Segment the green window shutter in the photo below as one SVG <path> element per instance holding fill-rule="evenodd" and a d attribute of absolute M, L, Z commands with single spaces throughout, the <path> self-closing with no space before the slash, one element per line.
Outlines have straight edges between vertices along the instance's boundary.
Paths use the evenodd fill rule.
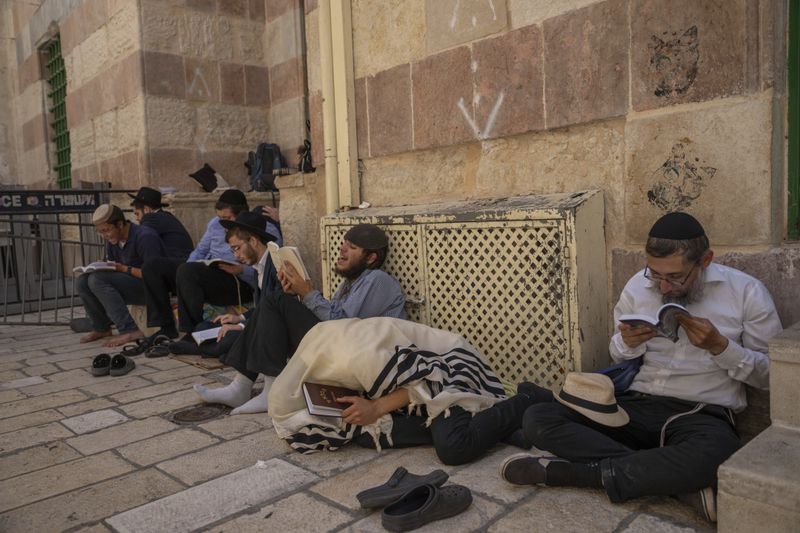
<path fill-rule="evenodd" d="M 46 45 L 48 82 L 49 86 L 50 111 L 52 134 L 51 140 L 55 148 L 55 164 L 53 168 L 57 177 L 57 184 L 59 188 L 71 188 L 71 171 L 69 130 L 67 126 L 66 105 L 66 72 L 61 50 L 60 36 L 56 36 L 56 38 Z"/>

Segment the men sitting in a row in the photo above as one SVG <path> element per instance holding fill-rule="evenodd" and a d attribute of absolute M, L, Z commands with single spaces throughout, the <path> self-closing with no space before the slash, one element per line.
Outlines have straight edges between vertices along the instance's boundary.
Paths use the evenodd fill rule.
<path fill-rule="evenodd" d="M 278 273 L 283 291 L 271 291 L 260 300 L 242 333 L 227 354 L 220 357 L 221 361 L 235 368 L 238 372 L 233 382 L 224 388 L 210 389 L 198 384 L 195 388 L 204 401 L 228 405 L 235 408 L 231 414 L 266 412 L 268 407 L 267 397 L 272 383 L 294 353 L 306 333 L 319 322 L 352 317 L 363 318 L 381 316 L 406 318 L 404 307 L 405 299 L 399 282 L 380 269 L 388 252 L 388 239 L 384 231 L 372 224 L 359 224 L 346 233 L 335 268 L 336 273 L 345 278 L 329 302 L 312 285 L 290 266 Z M 227 223 L 232 228 L 229 237 L 232 246 L 239 246 L 241 242 L 251 242 L 253 237 L 242 224 Z M 251 390 L 259 373 L 264 375 L 264 390 L 257 396 L 250 399 Z M 241 329 L 238 315 L 229 315 L 223 319 L 227 325 Z"/>

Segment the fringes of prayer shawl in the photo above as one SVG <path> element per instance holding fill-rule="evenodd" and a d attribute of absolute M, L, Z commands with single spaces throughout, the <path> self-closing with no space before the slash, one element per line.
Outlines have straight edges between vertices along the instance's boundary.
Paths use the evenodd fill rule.
<path fill-rule="evenodd" d="M 410 401 L 407 412 L 424 412 L 428 415 L 427 424 L 455 404 L 472 413 L 488 408 L 504 396 L 503 386 L 475 349 L 460 336 L 404 320 L 389 318 L 349 319 L 325 322 L 314 327 L 306 336 L 292 359 L 273 385 L 269 397 L 270 413 L 279 436 L 287 440 L 294 449 L 304 454 L 325 449 L 335 450 L 364 433 L 369 434 L 379 450 L 382 433 L 391 445 L 392 418 L 387 414 L 370 426 L 355 426 L 334 418 L 312 416 L 306 410 L 301 387 L 303 381 L 336 384 L 363 391 L 366 398 L 371 399 L 382 397 L 402 387 L 408 389 Z"/>

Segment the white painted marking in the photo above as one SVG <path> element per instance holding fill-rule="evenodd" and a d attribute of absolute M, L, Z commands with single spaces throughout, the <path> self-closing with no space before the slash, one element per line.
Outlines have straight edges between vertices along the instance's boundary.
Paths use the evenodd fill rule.
<path fill-rule="evenodd" d="M 471 116 L 465 105 L 463 97 L 459 99 L 457 105 L 461 111 L 465 119 L 470 126 L 476 138 L 482 140 L 488 137 L 492 130 L 500 108 L 504 99 L 504 91 L 501 91 L 490 113 L 485 126 L 482 132 Z M 480 100 L 480 94 L 476 97 Z"/>

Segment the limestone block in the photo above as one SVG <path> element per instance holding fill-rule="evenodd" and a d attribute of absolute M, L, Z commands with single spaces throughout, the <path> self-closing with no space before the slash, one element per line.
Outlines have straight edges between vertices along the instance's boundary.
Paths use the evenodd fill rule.
<path fill-rule="evenodd" d="M 698 216 L 708 234 L 713 235 L 715 246 L 765 244 L 772 238 L 771 213 L 775 207 L 771 204 L 770 147 L 772 125 L 770 93 L 764 93 L 756 97 L 723 100 L 714 105 L 686 108 L 676 108 L 674 112 L 630 120 L 626 129 L 626 169 L 628 182 L 625 192 L 627 242 L 643 243 L 651 223 L 665 212 L 675 210 L 687 211 Z M 730 224 L 731 209 L 737 212 L 737 224 Z"/>
<path fill-rule="evenodd" d="M 368 115 L 367 78 L 354 79 L 355 107 L 356 131 L 357 152 L 359 160 L 370 157 L 369 122 Z M 409 122 L 409 127 L 411 118 L 410 97 L 410 85 L 409 87 L 407 117 L 395 116 L 400 122 Z M 396 140 L 399 145 L 404 145 L 404 138 L 401 133 Z M 411 149 L 411 131 L 409 130 L 408 136 L 409 138 L 408 149 Z M 396 68 L 402 69 L 402 65 Z M 410 84 L 410 72 L 409 74 L 409 86 Z M 398 105 L 402 105 L 401 101 Z"/>
<path fill-rule="evenodd" d="M 71 160 L 74 168 L 80 168 L 88 165 L 96 161 L 95 143 L 94 136 L 94 127 L 91 121 L 86 121 L 70 131 Z"/>
<path fill-rule="evenodd" d="M 507 13 L 506 0 L 494 0 L 490 3 L 483 0 L 439 0 L 426 2 L 427 42 L 427 49 L 429 53 L 434 52 L 463 43 L 469 42 L 485 36 L 497 33 L 505 28 L 507 24 Z"/>
<path fill-rule="evenodd" d="M 245 100 L 245 104 L 251 106 L 270 106 L 270 94 L 271 90 L 270 85 L 270 71 L 265 67 L 246 65 L 244 68 Z M 285 71 L 281 81 L 286 85 L 286 73 Z M 285 99 L 285 94 L 280 96 Z"/>
<path fill-rule="evenodd" d="M 156 327 L 147 327 L 147 316 L 146 307 L 142 305 L 129 305 L 128 307 L 130 314 L 141 331 L 147 336 L 154 334 L 160 328 Z"/>
<path fill-rule="evenodd" d="M 15 105 L 19 111 L 17 118 L 19 124 L 23 124 L 42 113 L 43 90 L 45 86 L 44 82 L 37 82 L 28 86 L 19 96 Z"/>
<path fill-rule="evenodd" d="M 225 104 L 243 105 L 245 101 L 244 70 L 244 65 L 221 62 L 219 63 L 220 87 L 220 101 Z"/>
<path fill-rule="evenodd" d="M 408 63 L 381 72 L 367 78 L 367 92 L 369 96 L 369 148 L 371 157 L 406 151 L 412 149 L 411 69 Z M 361 149 L 362 138 L 361 131 L 367 120 L 365 115 L 364 120 L 358 120 L 359 138 L 359 154 L 367 153 Z M 363 107 L 359 103 L 357 98 L 357 107 Z"/>
<path fill-rule="evenodd" d="M 202 166 L 196 150 L 183 148 L 150 148 L 148 152 L 148 180 L 151 186 L 162 186 L 175 187 L 180 190 L 197 190 L 198 186 L 196 182 L 189 178 L 188 173 L 196 170 Z"/>
<path fill-rule="evenodd" d="M 507 0 L 511 28 L 515 29 L 527 26 L 533 24 L 537 24 L 547 19 L 599 2 L 604 0 Z"/>
<path fill-rule="evenodd" d="M 270 67 L 302 55 L 303 51 L 300 30 L 300 26 L 303 22 L 302 17 L 302 12 L 298 7 L 284 13 L 266 25 L 265 40 L 264 44 L 266 65 Z M 308 38 L 318 41 L 319 35 L 308 35 Z M 317 33 L 318 28 L 314 28 Z"/>
<path fill-rule="evenodd" d="M 197 109 L 197 133 L 196 140 L 201 151 L 214 147 L 232 147 L 249 146 L 253 140 L 244 138 L 247 127 L 247 109 L 238 106 L 218 105 L 211 105 Z M 205 132 L 204 148 L 199 146 L 204 134 L 200 132 Z"/>
<path fill-rule="evenodd" d="M 352 2 L 354 74 L 356 78 L 376 73 L 396 65 L 420 59 L 427 55 L 425 47 L 426 37 L 426 0 L 357 0 Z"/>
<path fill-rule="evenodd" d="M 81 54 L 82 60 L 82 66 L 84 79 L 90 79 L 97 75 L 106 69 L 111 58 L 108 42 L 108 32 L 106 27 L 102 27 L 85 38 L 75 49 Z"/>
<path fill-rule="evenodd" d="M 248 0 L 230 0 L 228 1 L 218 3 L 218 8 L 220 15 L 227 15 L 235 17 L 247 17 L 248 4 Z"/>
<path fill-rule="evenodd" d="M 5 479 L 23 474 L 31 470 L 31 465 L 35 465 L 39 468 L 45 468 L 79 458 L 81 455 L 62 442 L 56 441 L 55 442 L 40 446 L 33 447 L 12 455 L 7 455 L 0 459 L 0 476 Z"/>
<path fill-rule="evenodd" d="M 771 415 L 774 422 L 800 429 L 800 414 L 797 407 L 800 402 L 800 391 L 796 385 L 800 380 L 800 321 L 787 328 L 779 335 L 771 341 L 769 346 L 771 362 L 770 375 L 771 405 Z"/>
<path fill-rule="evenodd" d="M 145 92 L 150 95 L 170 97 L 180 99 L 185 98 L 185 91 L 184 58 L 178 55 L 169 54 L 158 52 L 144 52 L 143 60 L 145 77 Z"/>
<path fill-rule="evenodd" d="M 302 56 L 298 56 L 281 63 L 270 67 L 269 72 L 270 101 L 274 104 L 303 95 L 305 90 L 303 66 Z M 251 103 L 248 96 L 248 105 L 260 104 L 263 102 L 255 102 Z M 246 78 L 249 69 L 254 67 L 246 67 Z"/>
<path fill-rule="evenodd" d="M 247 129 L 245 136 L 245 141 L 253 145 L 248 150 L 254 149 L 257 142 L 264 139 L 272 139 L 273 128 L 271 122 L 272 118 L 269 109 L 261 108 L 248 108 Z M 281 117 L 277 116 L 274 118 L 279 122 Z M 283 149 L 284 145 L 278 143 Z M 292 103 L 290 102 L 283 105 Z"/>
<path fill-rule="evenodd" d="M 309 99 L 309 104 L 310 136 L 312 155 L 312 161 L 315 166 L 325 165 L 323 124 L 322 105 L 322 94 L 318 91 L 310 94 Z M 366 155 L 360 146 L 359 148 L 359 154 Z M 360 139 L 367 137 L 362 133 Z"/>
<path fill-rule="evenodd" d="M 110 111 L 93 119 L 92 123 L 94 127 L 95 151 L 97 159 L 107 159 L 118 154 L 118 147 L 117 142 L 118 138 L 117 117 L 116 111 Z"/>
<path fill-rule="evenodd" d="M 218 63 L 202 58 L 184 58 L 184 59 L 184 66 L 186 90 L 186 99 L 191 100 L 213 102 L 219 101 L 220 90 L 219 73 Z"/>
<path fill-rule="evenodd" d="M 267 0 L 266 12 L 267 20 L 271 22 L 290 10 L 297 7 L 300 3 L 299 0 Z"/>
<path fill-rule="evenodd" d="M 325 207 L 324 176 L 319 173 L 299 175 L 299 184 L 286 184 L 290 180 L 294 181 L 295 176 L 278 177 L 275 182 L 281 193 L 280 203 L 281 209 L 282 228 L 285 243 L 300 248 L 301 253 L 315 287 L 321 287 L 320 234 L 319 217 L 325 214 Z"/>
<path fill-rule="evenodd" d="M 302 146 L 305 135 L 305 111 L 304 98 L 298 97 L 272 106 L 269 111 L 269 117 L 271 138 L 281 147 L 282 153 L 293 166 L 297 166 L 297 147 Z"/>
<path fill-rule="evenodd" d="M 143 148 L 145 139 L 145 101 L 144 97 L 140 96 L 139 97 L 117 111 L 118 135 L 118 148 L 120 153 L 126 152 L 130 150 Z"/>
<path fill-rule="evenodd" d="M 330 505 L 302 493 L 298 493 L 265 506 L 260 509 L 229 521 L 222 522 L 216 526 L 221 531 L 235 531 L 239 533 L 259 533 L 263 531 L 266 518 L 271 528 L 277 531 L 303 531 L 307 533 L 323 533 L 337 528 L 352 520 L 350 515 Z M 314 516 L 314 521 L 308 521 L 308 516 Z"/>
<path fill-rule="evenodd" d="M 629 30 L 627 20 L 628 3 L 622 0 L 611 0 L 591 6 L 546 20 L 544 24 L 545 88 L 547 127 L 551 128 L 622 115 L 628 112 L 628 62 Z"/>
<path fill-rule="evenodd" d="M 212 13 L 203 13 L 194 11 L 179 19 L 179 37 L 181 54 L 190 57 L 201 57 L 220 60 L 231 61 L 234 56 L 234 47 L 230 45 L 235 37 L 230 19 L 223 17 L 217 17 Z"/>
<path fill-rule="evenodd" d="M 321 90 L 321 72 L 319 38 L 319 24 L 318 15 L 319 11 L 315 10 L 305 16 L 306 57 L 307 72 L 308 82 L 307 80 L 309 94 Z"/>
<path fill-rule="evenodd" d="M 230 186 L 246 190 L 250 188 L 247 180 L 246 169 L 243 164 L 247 161 L 247 153 L 244 149 L 232 150 L 214 150 L 205 152 L 200 154 L 202 161 L 210 164 L 224 179 Z M 250 149 L 255 151 L 257 142 L 254 141 Z M 269 137 L 261 136 L 257 139 L 265 139 Z"/>
<path fill-rule="evenodd" d="M 193 146 L 196 127 L 196 106 L 184 100 L 147 96 L 145 100 L 146 115 L 147 119 L 146 126 L 146 134 L 149 144 L 154 147 L 177 146 Z"/>
<path fill-rule="evenodd" d="M 741 93 L 745 87 L 747 75 L 746 58 L 749 38 L 758 43 L 758 35 L 747 38 L 746 0 L 716 0 L 701 2 L 682 0 L 666 3 L 655 0 L 631 3 L 631 91 L 633 108 L 637 110 L 649 109 L 686 102 L 707 100 Z"/>
<path fill-rule="evenodd" d="M 471 68 L 470 53 L 468 47 L 460 47 L 428 57 L 412 65 L 413 92 L 414 148 L 425 148 L 450 145 L 468 141 L 474 139 L 474 134 L 469 125 L 474 93 Z"/>
<path fill-rule="evenodd" d="M 266 34 L 263 23 L 253 22 L 246 20 L 238 20 L 234 25 L 236 36 L 236 49 L 238 60 L 244 63 L 261 65 L 265 63 L 264 52 L 265 54 L 265 46 L 264 42 Z M 296 26 L 296 31 L 299 31 L 299 26 Z"/>
<path fill-rule="evenodd" d="M 248 8 L 249 16 L 250 20 L 255 21 L 262 23 L 262 24 L 266 22 L 266 8 L 264 0 L 249 0 L 249 4 Z"/>
<path fill-rule="evenodd" d="M 142 49 L 180 54 L 180 42 L 178 38 L 180 14 L 176 10 L 172 9 L 160 2 L 141 2 L 141 21 Z"/>

